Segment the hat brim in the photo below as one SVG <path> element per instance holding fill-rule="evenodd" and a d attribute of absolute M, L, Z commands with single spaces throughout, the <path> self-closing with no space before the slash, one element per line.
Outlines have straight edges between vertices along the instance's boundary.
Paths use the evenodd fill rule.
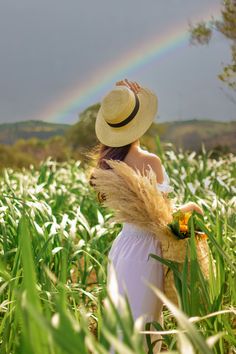
<path fill-rule="evenodd" d="M 126 145 L 138 139 L 148 130 L 152 123 L 154 119 L 157 112 L 158 105 L 158 101 L 157 97 L 154 93 L 147 89 L 141 88 L 137 95 L 140 103 L 139 109 L 137 113 L 134 118 L 126 125 L 122 127 L 116 128 L 111 127 L 105 120 L 100 107 L 96 120 L 95 125 L 95 129 L 96 135 L 99 141 L 105 145 L 113 147 L 117 147 Z"/>

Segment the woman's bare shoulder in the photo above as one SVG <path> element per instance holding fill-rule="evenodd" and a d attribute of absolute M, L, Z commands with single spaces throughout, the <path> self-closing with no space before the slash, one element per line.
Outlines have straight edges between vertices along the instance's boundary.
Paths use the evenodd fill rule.
<path fill-rule="evenodd" d="M 148 152 L 149 151 L 142 151 L 142 152 L 139 156 L 138 162 L 136 159 L 134 166 L 137 168 L 142 172 L 144 171 L 144 173 L 148 172 L 149 168 L 151 167 L 154 171 L 156 175 L 157 181 L 157 183 L 161 183 L 164 181 L 164 177 L 162 168 L 162 164 L 161 160 L 156 154 Z"/>
<path fill-rule="evenodd" d="M 147 151 L 144 151 L 143 154 L 143 158 L 147 160 L 153 161 L 154 160 L 159 160 L 161 163 L 161 159 L 155 154 Z"/>

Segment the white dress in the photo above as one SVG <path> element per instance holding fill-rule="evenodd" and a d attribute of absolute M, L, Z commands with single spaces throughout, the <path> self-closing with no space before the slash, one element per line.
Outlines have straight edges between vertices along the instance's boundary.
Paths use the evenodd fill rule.
<path fill-rule="evenodd" d="M 151 253 L 161 256 L 160 243 L 151 232 L 141 228 L 134 224 L 128 223 L 124 223 L 121 231 L 114 241 L 108 255 L 108 268 L 107 289 L 111 297 L 116 302 L 116 295 L 114 289 L 113 281 L 111 275 L 111 262 L 116 275 L 118 291 L 119 295 L 123 295 L 126 291 L 134 320 L 142 316 L 144 323 L 155 321 L 162 323 L 162 308 L 163 304 L 150 288 L 142 281 L 145 279 L 152 284 L 163 291 L 163 267 L 161 263 L 150 257 L 148 261 L 148 255 Z M 164 180 L 162 184 L 157 183 L 157 188 L 162 192 L 172 192 L 174 188 L 169 185 L 170 181 L 165 169 L 163 165 Z M 161 342 L 154 347 L 154 353 L 160 350 Z M 158 339 L 157 335 L 152 335 L 152 340 Z M 114 354 L 114 348 L 109 352 Z M 146 349 L 145 340 L 144 345 Z"/>

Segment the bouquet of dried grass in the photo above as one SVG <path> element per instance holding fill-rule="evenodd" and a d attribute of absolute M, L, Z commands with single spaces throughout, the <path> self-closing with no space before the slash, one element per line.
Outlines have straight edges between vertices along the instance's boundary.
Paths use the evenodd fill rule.
<path fill-rule="evenodd" d="M 186 255 L 188 238 L 179 239 L 170 228 L 170 224 L 174 221 L 173 214 L 174 207 L 171 199 L 157 189 L 156 184 L 156 176 L 150 165 L 149 172 L 145 176 L 137 169 L 135 170 L 122 161 L 114 160 L 104 160 L 112 168 L 107 170 L 96 167 L 93 171 L 93 177 L 95 180 L 94 188 L 98 194 L 104 196 L 100 200 L 103 206 L 113 209 L 115 214 L 110 220 L 112 222 L 124 223 L 125 222 L 132 223 L 153 233 L 160 241 L 163 258 L 183 264 Z M 205 276 L 208 276 L 208 245 L 206 239 L 196 238 L 196 245 L 198 260 Z M 172 271 L 170 273 L 165 265 L 164 267 L 165 275 L 164 290 L 169 299 L 175 303 L 178 304 Z"/>

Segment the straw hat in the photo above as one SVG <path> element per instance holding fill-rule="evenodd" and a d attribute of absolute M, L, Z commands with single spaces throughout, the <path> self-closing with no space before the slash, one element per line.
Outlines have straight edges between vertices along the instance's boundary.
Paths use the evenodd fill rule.
<path fill-rule="evenodd" d="M 137 94 L 126 86 L 118 86 L 110 91 L 103 99 L 95 123 L 95 130 L 98 140 L 102 143 L 108 146 L 115 147 L 123 146 L 133 142 L 142 136 L 148 129 L 151 125 L 157 112 L 158 102 L 156 95 L 151 91 L 145 88 L 141 88 Z"/>

